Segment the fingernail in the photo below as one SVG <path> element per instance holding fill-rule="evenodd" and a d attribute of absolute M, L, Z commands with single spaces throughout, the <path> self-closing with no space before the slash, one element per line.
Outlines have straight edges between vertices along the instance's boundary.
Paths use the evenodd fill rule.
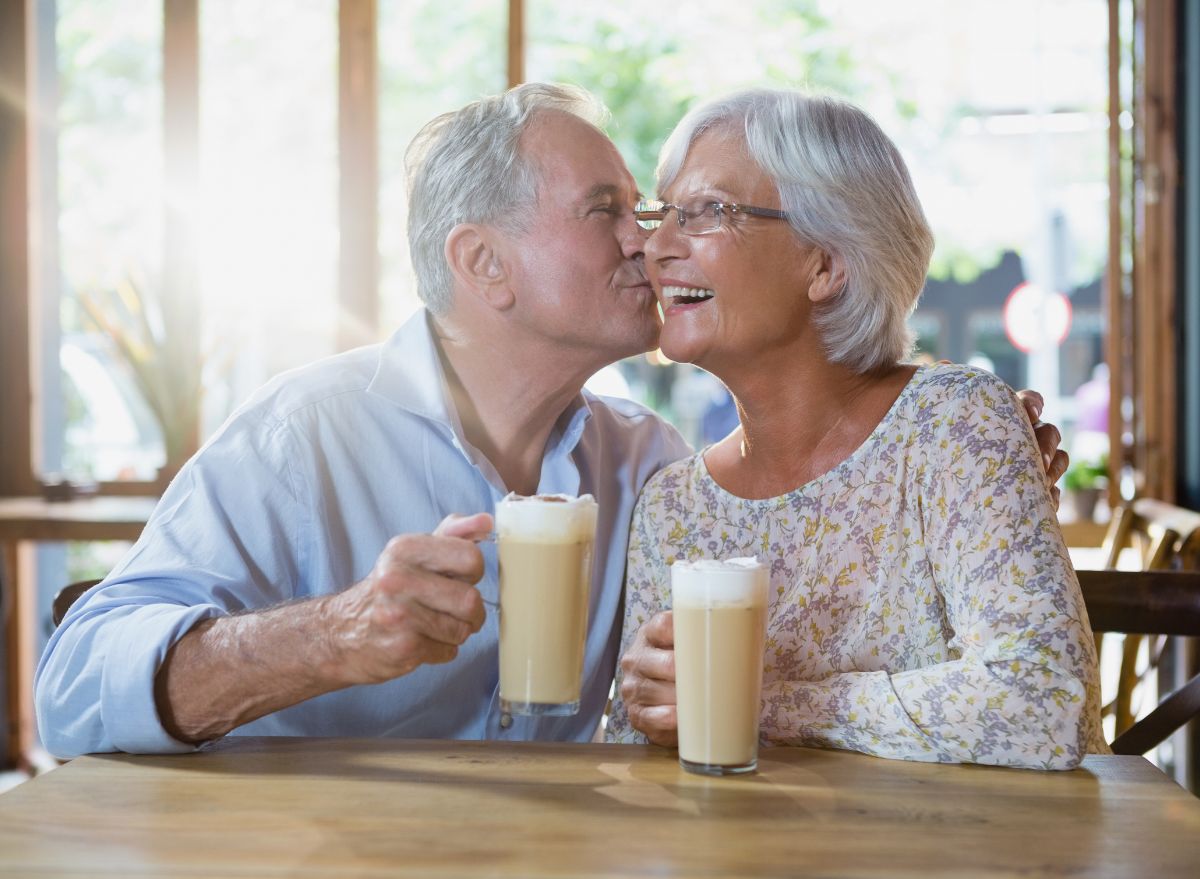
<path fill-rule="evenodd" d="M 1042 454 L 1045 469 L 1049 469 L 1051 463 L 1052 457 L 1048 454 Z"/>

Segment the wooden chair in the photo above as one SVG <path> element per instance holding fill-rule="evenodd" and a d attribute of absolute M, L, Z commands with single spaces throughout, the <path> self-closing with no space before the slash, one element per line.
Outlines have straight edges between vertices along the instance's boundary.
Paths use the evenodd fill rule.
<path fill-rule="evenodd" d="M 1103 545 L 1106 569 L 1115 570 L 1122 551 L 1130 545 L 1140 550 L 1142 571 L 1156 571 L 1176 569 L 1200 570 L 1200 513 L 1152 499 L 1139 499 L 1115 511 Z M 1107 629 L 1093 621 L 1098 653 L 1104 631 L 1126 632 L 1122 647 L 1122 657 L 1116 693 L 1101 709 L 1104 716 L 1115 715 L 1115 735 L 1119 736 L 1133 725 L 1136 713 L 1134 694 L 1141 683 L 1156 669 L 1169 632 L 1143 633 L 1126 629 Z M 1137 666 L 1142 644 L 1148 635 L 1154 635 L 1148 643 L 1148 665 L 1139 672 Z"/>
<path fill-rule="evenodd" d="M 87 590 L 101 582 L 97 579 L 79 581 L 69 584 L 58 591 L 52 602 L 52 616 L 53 624 L 56 628 L 62 621 L 72 604 Z"/>
<path fill-rule="evenodd" d="M 1141 635 L 1200 636 L 1200 571 L 1082 571 L 1077 572 L 1091 624 L 1095 630 Z M 1162 700 L 1152 712 L 1117 735 L 1112 744 L 1113 752 L 1120 754 L 1143 754 L 1164 741 L 1173 733 L 1200 714 L 1200 673 Z"/>

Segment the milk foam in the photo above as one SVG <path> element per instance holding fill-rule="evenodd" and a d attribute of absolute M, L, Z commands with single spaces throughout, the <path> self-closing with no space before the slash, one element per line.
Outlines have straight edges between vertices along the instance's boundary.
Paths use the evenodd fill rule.
<path fill-rule="evenodd" d="M 563 495 L 541 495 L 529 497 L 511 493 L 496 504 L 496 530 L 500 536 L 533 542 L 565 543 L 593 539 L 597 518 L 597 504 L 590 494 L 574 497 Z"/>
<path fill-rule="evenodd" d="M 673 606 L 697 607 L 736 606 L 754 607 L 767 604 L 768 570 L 756 557 L 723 560 L 703 559 L 691 562 L 678 560 L 671 566 Z"/>

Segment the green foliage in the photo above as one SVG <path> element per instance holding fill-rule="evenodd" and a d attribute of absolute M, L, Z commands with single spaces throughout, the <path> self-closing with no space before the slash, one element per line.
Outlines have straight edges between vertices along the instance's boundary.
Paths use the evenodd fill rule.
<path fill-rule="evenodd" d="M 812 0 L 758 0 L 742 4 L 711 4 L 702 14 L 686 15 L 671 7 L 650 7 L 632 0 L 615 0 L 602 6 L 577 7 L 547 3 L 531 39 L 530 78 L 576 83 L 598 95 L 613 113 L 610 133 L 642 189 L 654 193 L 654 170 L 661 145 L 680 118 L 697 102 L 743 86 L 802 86 L 850 96 L 855 91 L 854 58 Z M 730 35 L 755 35 L 755 40 L 730 40 Z"/>
<path fill-rule="evenodd" d="M 129 280 L 114 289 L 78 293 L 78 303 L 87 317 L 114 347 L 120 361 L 126 365 L 159 424 L 164 441 L 168 466 L 179 466 L 195 451 L 201 398 L 200 371 L 187 359 L 185 345 L 180 344 L 192 331 L 181 319 L 178 309 L 163 307 L 156 297 L 145 292 L 144 288 Z"/>
<path fill-rule="evenodd" d="M 1106 455 L 1098 459 L 1089 461 L 1077 461 L 1072 463 L 1063 477 L 1063 487 L 1070 492 L 1103 487 L 1107 484 L 1108 470 L 1108 461 Z"/>
<path fill-rule="evenodd" d="M 975 281 L 983 272 L 995 267 L 1003 255 L 1004 249 L 998 246 L 982 250 L 969 250 L 958 244 L 952 242 L 940 242 L 933 255 L 928 273 L 930 277 L 940 281 L 951 280 L 960 284 L 968 284 Z"/>

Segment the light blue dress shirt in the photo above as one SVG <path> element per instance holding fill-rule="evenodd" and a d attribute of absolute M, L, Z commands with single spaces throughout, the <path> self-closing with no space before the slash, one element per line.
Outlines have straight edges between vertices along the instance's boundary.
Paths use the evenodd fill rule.
<path fill-rule="evenodd" d="M 506 490 L 492 465 L 467 442 L 452 406 L 425 312 L 418 313 L 384 344 L 352 351 L 281 376 L 256 393 L 179 473 L 166 492 L 141 538 L 108 578 L 80 599 L 50 639 L 36 673 L 38 729 L 48 750 L 61 756 L 117 750 L 152 754 L 193 750 L 164 731 L 154 704 L 154 677 L 170 646 L 203 619 L 339 591 L 367 576 L 388 539 L 400 533 L 431 531 L 450 512 L 492 511 Z M 596 729 L 614 676 L 621 626 L 619 613 L 630 518 L 640 488 L 657 469 L 691 452 L 679 434 L 650 411 L 629 401 L 596 397 L 585 391 L 561 416 L 546 446 L 538 492 L 593 495 L 599 512 L 580 713 L 568 718 L 517 718 L 503 728 L 498 695 L 498 626 L 494 610 L 449 664 L 424 666 L 397 680 L 331 692 L 243 725 L 232 734 L 587 741 Z M 489 602 L 497 599 L 495 545 L 484 545 L 486 573 L 478 588 Z"/>

